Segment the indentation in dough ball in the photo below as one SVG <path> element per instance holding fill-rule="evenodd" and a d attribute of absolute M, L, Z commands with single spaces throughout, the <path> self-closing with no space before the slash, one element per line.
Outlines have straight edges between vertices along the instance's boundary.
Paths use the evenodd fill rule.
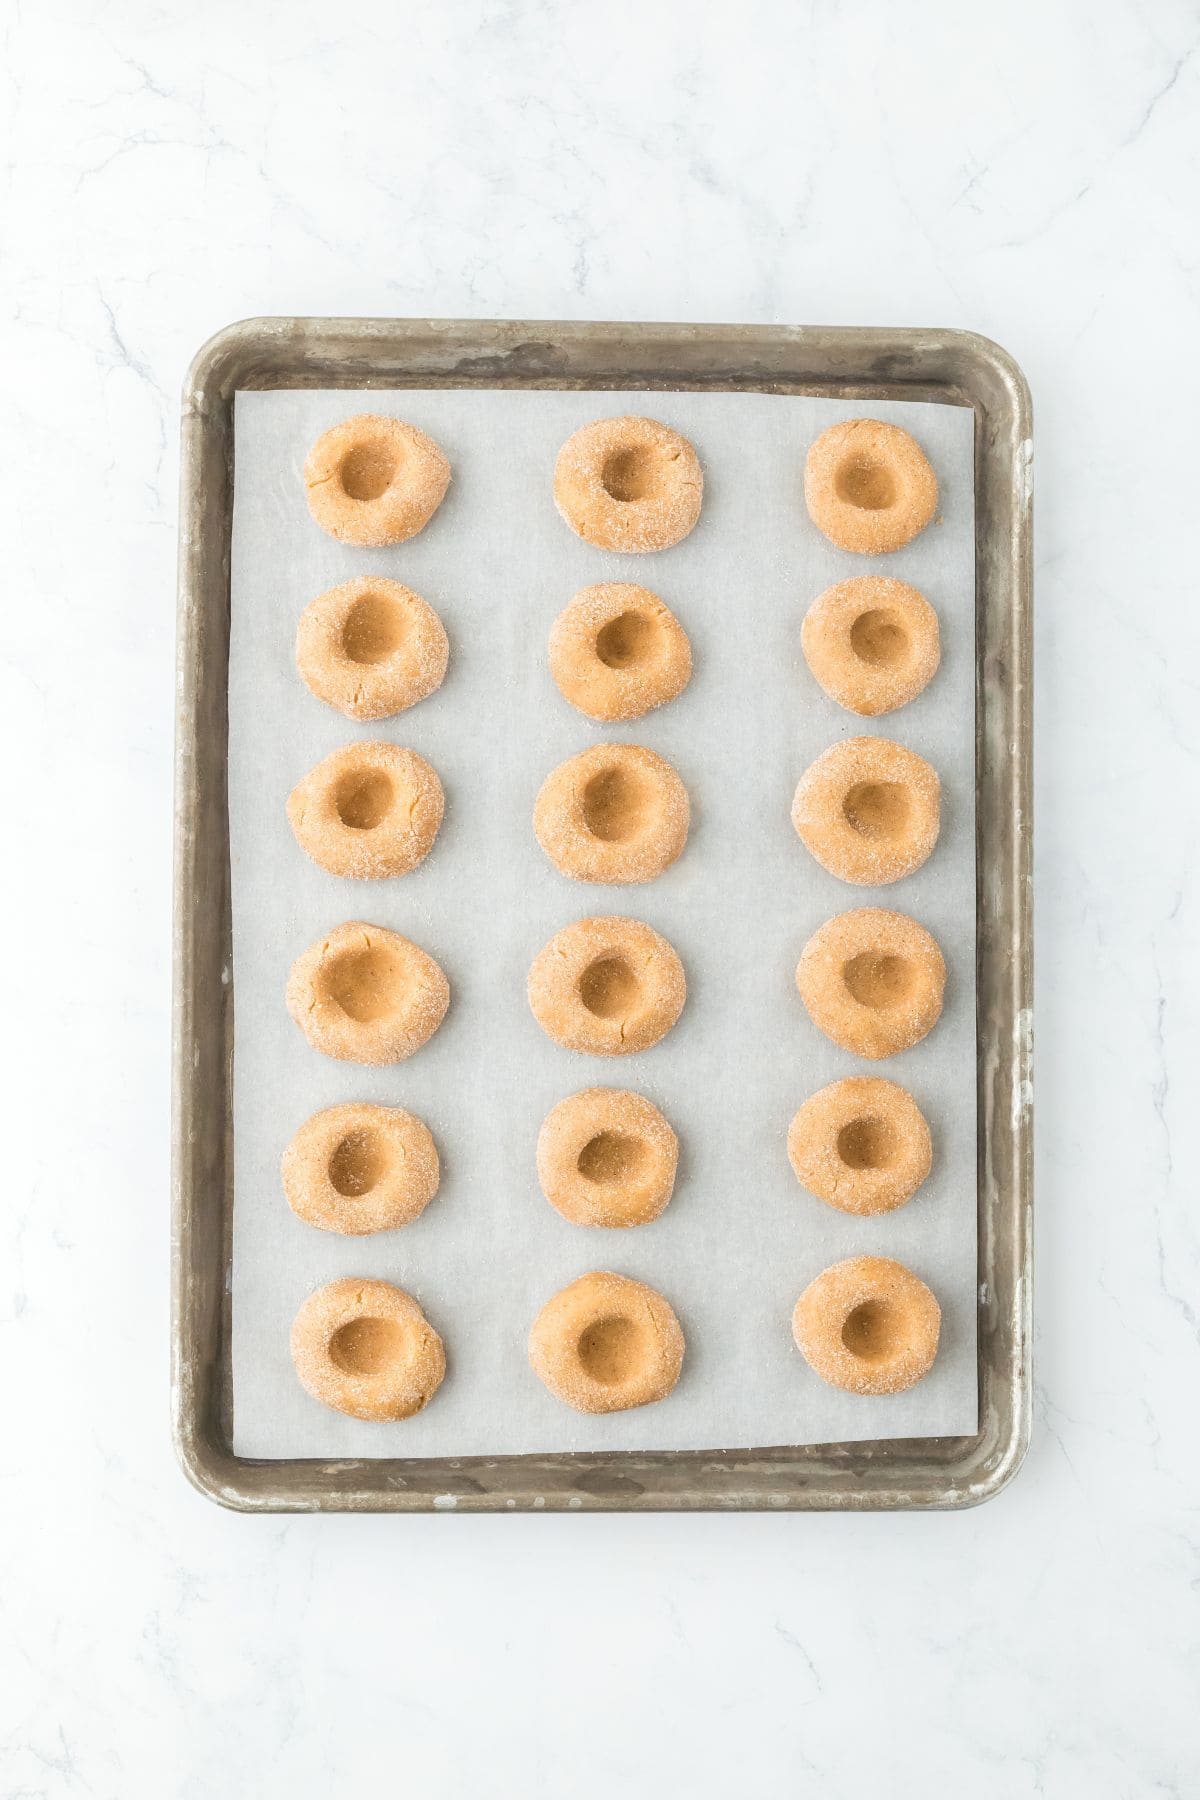
<path fill-rule="evenodd" d="M 349 951 L 331 960 L 322 973 L 328 996 L 355 1022 L 365 1024 L 381 1019 L 398 1010 L 403 1001 L 406 985 L 402 968 L 385 946 L 374 944 L 367 948 Z"/>
<path fill-rule="evenodd" d="M 841 1335 L 844 1346 L 851 1354 L 865 1361 L 876 1361 L 891 1355 L 897 1347 L 897 1336 L 900 1323 L 895 1309 L 883 1300 L 871 1299 L 861 1303 L 850 1312 L 843 1325 Z"/>
<path fill-rule="evenodd" d="M 872 608 L 862 613 L 854 622 L 850 630 L 851 647 L 858 658 L 872 667 L 881 669 L 898 668 L 905 662 L 909 652 L 909 637 L 896 613 L 884 608 Z"/>
<path fill-rule="evenodd" d="M 406 1332 L 395 1320 L 363 1316 L 350 1320 L 336 1330 L 329 1342 L 329 1358 L 340 1371 L 353 1376 L 373 1376 L 381 1373 L 402 1360 L 406 1349 Z"/>
<path fill-rule="evenodd" d="M 638 835 L 645 825 L 645 814 L 649 797 L 645 786 L 625 768 L 611 767 L 600 771 L 588 781 L 583 790 L 581 801 L 585 823 L 591 834 L 605 842 L 624 842 Z"/>
<path fill-rule="evenodd" d="M 850 826 L 863 838 L 888 840 L 898 838 L 904 833 L 910 817 L 911 805 L 909 793 L 902 784 L 884 781 L 878 782 L 867 781 L 853 784 L 845 794 L 842 805 L 843 815 Z"/>
<path fill-rule="evenodd" d="M 865 511 L 885 510 L 896 503 L 897 487 L 893 472 L 885 463 L 855 455 L 839 464 L 835 477 L 835 490 L 839 498 L 848 504 Z"/>
<path fill-rule="evenodd" d="M 625 958 L 613 956 L 597 959 L 584 969 L 579 982 L 580 999 L 585 1009 L 600 1019 L 613 1019 L 625 1016 L 630 1012 L 640 996 L 640 981 Z"/>
<path fill-rule="evenodd" d="M 889 1121 L 877 1116 L 864 1116 L 851 1121 L 841 1128 L 836 1139 L 838 1156 L 845 1165 L 856 1170 L 881 1170 L 890 1166 L 898 1154 L 900 1142 L 896 1129 Z"/>
<path fill-rule="evenodd" d="M 346 1136 L 335 1146 L 328 1169 L 330 1183 L 339 1194 L 347 1198 L 358 1198 L 374 1189 L 390 1169 L 390 1159 L 378 1133 L 371 1131 L 356 1131 Z"/>
<path fill-rule="evenodd" d="M 648 660 L 657 647 L 661 636 L 660 627 L 644 613 L 631 610 L 623 612 L 603 626 L 597 634 L 595 642 L 596 653 L 600 661 L 612 669 L 623 670 Z"/>
<path fill-rule="evenodd" d="M 656 498 L 664 489 L 664 478 L 671 464 L 678 460 L 679 451 L 650 446 L 632 445 L 616 451 L 605 460 L 601 473 L 601 484 L 610 497 L 619 502 L 641 501 Z"/>
<path fill-rule="evenodd" d="M 628 1317 L 615 1315 L 596 1320 L 585 1329 L 578 1341 L 579 1361 L 586 1374 L 595 1381 L 607 1385 L 626 1381 L 637 1369 L 643 1357 L 642 1333 L 638 1325 Z"/>
<path fill-rule="evenodd" d="M 577 1160 L 578 1171 L 588 1180 L 601 1184 L 625 1183 L 635 1179 L 643 1170 L 649 1158 L 648 1146 L 640 1139 L 626 1133 L 605 1130 L 599 1133 L 583 1146 Z"/>
<path fill-rule="evenodd" d="M 392 779 L 381 769 L 361 768 L 350 771 L 342 777 L 335 788 L 334 803 L 342 825 L 355 830 L 372 830 L 382 822 L 393 806 L 395 795 Z"/>
<path fill-rule="evenodd" d="M 356 445 L 347 452 L 340 465 L 340 478 L 343 489 L 350 498 L 357 501 L 371 501 L 383 494 L 394 479 L 398 464 L 394 452 L 384 444 L 367 440 Z"/>
<path fill-rule="evenodd" d="M 916 972 L 905 957 L 868 951 L 856 955 L 843 966 L 843 978 L 846 988 L 857 1003 L 874 1010 L 882 1010 L 900 1004 L 912 993 Z"/>
<path fill-rule="evenodd" d="M 374 665 L 386 660 L 400 649 L 407 635 L 409 622 L 403 609 L 385 593 L 370 591 L 355 601 L 346 617 L 342 632 L 342 647 L 346 656 L 353 662 L 362 665 Z"/>

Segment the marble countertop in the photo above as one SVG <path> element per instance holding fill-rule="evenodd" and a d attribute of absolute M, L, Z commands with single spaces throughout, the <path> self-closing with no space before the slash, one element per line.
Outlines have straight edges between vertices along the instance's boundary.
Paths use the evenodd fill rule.
<path fill-rule="evenodd" d="M 347 1795 L 386 1785 L 436 1797 L 686 1793 L 1123 1800 L 1195 1794 L 1200 1777 L 1197 1705 L 1200 1048 L 1196 900 L 1200 767 L 1200 611 L 1194 598 L 1200 134 L 1200 15 L 1193 0 L 1018 0 L 988 16 L 946 0 L 589 6 L 540 0 L 363 1 L 345 14 L 318 4 L 173 8 L 148 0 L 38 7 L 3 0 L 2 495 L 11 568 L 0 613 L 0 716 L 8 764 L 3 1057 L 8 1121 L 2 1260 L 5 1429 L 0 1450 L 0 1794 L 140 1800 Z M 178 391 L 191 352 L 223 322 L 258 312 L 688 319 L 960 326 L 998 338 L 1026 368 L 1037 415 L 1037 1423 L 1026 1467 L 999 1500 L 961 1516 L 241 1518 L 201 1500 L 175 1468 L 167 1427 L 169 906 Z"/>

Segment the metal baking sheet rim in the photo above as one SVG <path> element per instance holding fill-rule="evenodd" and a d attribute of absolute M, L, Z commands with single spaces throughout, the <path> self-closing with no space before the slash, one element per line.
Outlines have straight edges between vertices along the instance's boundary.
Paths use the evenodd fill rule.
<path fill-rule="evenodd" d="M 185 1474 L 204 1495 L 241 1511 L 874 1510 L 960 1508 L 994 1497 L 1018 1471 L 1029 1440 L 1031 1403 L 1032 1099 L 1032 446 L 1030 393 L 1020 369 L 1001 347 L 972 333 L 914 329 L 560 322 L 265 318 L 229 325 L 199 351 L 183 391 L 178 619 L 173 1049 L 172 1400 L 175 1446 Z M 975 410 L 976 540 L 977 1021 L 980 1429 L 972 1436 L 721 1452 L 625 1452 L 477 1458 L 257 1461 L 232 1455 L 229 1279 L 232 1205 L 231 1069 L 233 1048 L 226 752 L 234 392 L 244 388 L 437 386 L 712 389 L 945 401 Z"/>

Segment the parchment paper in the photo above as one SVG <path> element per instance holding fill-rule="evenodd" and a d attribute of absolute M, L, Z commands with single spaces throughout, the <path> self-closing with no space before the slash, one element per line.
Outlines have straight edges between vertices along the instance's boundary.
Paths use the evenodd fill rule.
<path fill-rule="evenodd" d="M 235 985 L 234 1450 L 252 1456 L 418 1456 L 590 1449 L 705 1449 L 963 1433 L 976 1430 L 975 1247 L 973 414 L 957 407 L 734 394 L 498 391 L 253 392 L 237 395 L 229 753 Z M 679 863 L 645 888 L 571 883 L 548 864 L 531 832 L 538 785 L 560 760 L 595 741 L 645 742 L 677 765 L 693 800 L 692 836 Z M 284 1009 L 289 964 L 320 932 L 353 917 L 395 928 L 430 950 L 447 972 L 453 996 L 445 1025 L 410 1061 L 381 1071 L 329 1060 L 308 1046 Z M 679 1025 L 649 1053 L 609 1060 L 565 1052 L 540 1033 L 524 998 L 529 962 L 558 927 L 593 912 L 643 917 L 678 948 L 690 989 Z M 942 776 L 942 838 L 923 870 L 888 889 L 849 888 L 820 869 L 794 834 L 788 812 L 797 777 L 828 744 L 866 730 L 893 737 L 929 758 Z M 793 983 L 806 938 L 838 910 L 875 903 L 911 913 L 935 933 L 949 964 L 946 1012 L 924 1043 L 881 1064 L 865 1064 L 830 1044 L 810 1022 Z M 300 1389 L 287 1350 L 292 1316 L 312 1287 L 344 1275 L 382 1276 L 415 1293 L 447 1343 L 448 1377 L 428 1410 L 401 1424 L 367 1424 L 328 1411 Z M 559 1287 L 595 1267 L 646 1279 L 671 1299 L 688 1338 L 682 1380 L 664 1403 L 596 1419 L 574 1413 L 544 1390 L 525 1360 L 528 1325 Z M 359 727 L 311 697 L 293 666 L 295 626 L 305 604 L 330 585 L 362 572 L 397 576 L 428 599 L 447 625 L 452 660 L 440 693 L 392 720 Z M 289 789 L 324 755 L 355 737 L 409 744 L 435 763 L 447 793 L 446 823 L 424 866 L 398 881 L 350 883 L 321 872 L 295 845 L 283 811 Z M 351 1099 L 405 1105 L 428 1122 L 442 1154 L 442 1188 L 420 1221 L 400 1232 L 344 1239 L 298 1222 L 282 1197 L 278 1161 L 291 1134 L 313 1110 Z M 676 549 L 648 557 L 607 555 L 578 540 L 555 512 L 550 481 L 560 443 L 593 417 L 650 412 L 695 442 L 707 476 L 701 522 Z M 683 1146 L 675 1196 L 660 1221 L 631 1231 L 583 1230 L 563 1221 L 540 1194 L 533 1157 L 539 1125 L 556 1100 L 587 1085 L 632 1086 L 664 1109 Z M 942 1348 L 930 1376 L 902 1397 L 858 1398 L 823 1385 L 792 1345 L 789 1317 L 800 1290 L 829 1263 L 858 1252 L 894 1255 L 929 1282 L 943 1306 Z M 862 1221 L 829 1209 L 796 1184 L 784 1148 L 791 1114 L 815 1089 L 840 1076 L 876 1072 L 910 1087 L 933 1128 L 935 1169 L 914 1200 L 891 1216 Z M 595 726 L 561 699 L 546 666 L 550 623 L 583 584 L 637 580 L 661 594 L 691 636 L 696 674 L 679 700 L 627 726 Z M 310 520 L 300 474 L 306 450 L 323 429 L 361 410 L 393 412 L 431 432 L 449 453 L 455 480 L 434 521 L 411 543 L 382 551 L 340 547 Z M 855 719 L 822 695 L 800 654 L 800 623 L 811 600 L 834 580 L 875 571 L 914 582 L 941 616 L 943 667 L 921 698 L 879 722 Z M 808 521 L 800 486 L 806 446 L 830 422 L 864 413 L 905 424 L 926 448 L 941 483 L 941 518 L 904 551 L 876 560 L 836 552 Z"/>

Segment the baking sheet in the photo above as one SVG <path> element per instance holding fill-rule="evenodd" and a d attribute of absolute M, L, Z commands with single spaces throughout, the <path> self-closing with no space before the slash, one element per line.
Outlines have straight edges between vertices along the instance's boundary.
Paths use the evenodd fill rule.
<path fill-rule="evenodd" d="M 251 1456 L 422 1456 L 592 1449 L 704 1449 L 972 1433 L 978 1424 L 975 1325 L 974 721 L 972 412 L 953 407 L 738 394 L 486 391 L 287 391 L 238 394 L 231 602 L 229 790 L 235 987 L 233 1337 L 234 1453 Z M 531 833 L 532 800 L 557 762 L 596 741 L 646 742 L 677 765 L 693 797 L 692 837 L 680 863 L 647 888 L 600 888 L 569 882 L 548 864 Z M 383 1071 L 330 1061 L 310 1048 L 287 1016 L 282 997 L 290 963 L 319 933 L 349 917 L 401 930 L 436 955 L 451 981 L 452 1005 L 442 1029 L 412 1060 Z M 689 1000 L 678 1027 L 650 1052 L 617 1060 L 576 1056 L 544 1038 L 524 1001 L 527 966 L 555 929 L 593 911 L 643 917 L 676 944 L 689 976 Z M 947 1008 L 927 1041 L 881 1064 L 860 1063 L 815 1031 L 794 989 L 793 969 L 807 936 L 836 911 L 870 903 L 907 910 L 933 930 L 948 960 Z M 447 1342 L 448 1376 L 433 1405 L 411 1421 L 375 1426 L 328 1412 L 299 1388 L 288 1355 L 289 1322 L 310 1288 L 343 1275 L 381 1276 L 414 1292 Z M 922 871 L 886 889 L 851 889 L 820 869 L 796 838 L 787 816 L 796 779 L 824 747 L 867 729 L 925 754 L 942 776 L 942 840 Z M 663 1404 L 595 1419 L 571 1412 L 542 1388 L 525 1361 L 527 1327 L 545 1298 L 588 1268 L 610 1268 L 659 1286 L 678 1311 L 689 1343 L 682 1379 Z M 440 693 L 394 719 L 360 727 L 312 699 L 293 668 L 295 621 L 318 591 L 360 572 L 397 576 L 435 605 L 451 636 L 451 667 Z M 277 1163 L 290 1134 L 312 1111 L 348 1099 L 405 1105 L 427 1120 L 443 1160 L 441 1192 L 418 1222 L 400 1233 L 345 1240 L 300 1224 L 283 1201 Z M 447 793 L 446 823 L 426 864 L 398 882 L 348 883 L 319 871 L 296 847 L 283 811 L 287 792 L 317 760 L 346 741 L 375 737 L 410 745 L 434 761 Z M 652 412 L 692 437 L 706 469 L 706 500 L 698 528 L 676 549 L 644 558 L 604 554 L 573 537 L 553 508 L 550 473 L 562 439 L 590 418 L 624 411 Z M 676 1195 L 660 1220 L 631 1232 L 584 1231 L 563 1221 L 541 1196 L 533 1160 L 538 1127 L 557 1099 L 586 1085 L 633 1086 L 661 1106 L 682 1140 Z M 800 1289 L 829 1262 L 864 1251 L 896 1256 L 931 1283 L 943 1307 L 942 1347 L 931 1375 L 907 1395 L 875 1399 L 842 1394 L 817 1380 L 791 1343 L 790 1312 Z M 912 1203 L 883 1219 L 855 1220 L 825 1207 L 796 1184 L 785 1155 L 786 1126 L 801 1100 L 837 1076 L 876 1071 L 912 1089 L 934 1132 L 935 1169 Z M 581 585 L 605 579 L 640 580 L 661 594 L 690 633 L 697 668 L 675 703 L 628 725 L 595 726 L 561 699 L 545 667 L 549 624 Z M 433 433 L 449 453 L 456 478 L 432 525 L 406 546 L 364 551 L 337 545 L 310 521 L 299 471 L 318 432 L 359 410 L 392 411 Z M 941 616 L 943 668 L 924 696 L 880 722 L 855 720 L 820 693 L 800 655 L 799 624 L 811 599 L 832 581 L 875 571 L 919 585 Z M 877 561 L 836 552 L 810 524 L 800 496 L 804 450 L 824 425 L 865 412 L 908 426 L 928 452 L 941 482 L 941 518 L 908 549 Z"/>

